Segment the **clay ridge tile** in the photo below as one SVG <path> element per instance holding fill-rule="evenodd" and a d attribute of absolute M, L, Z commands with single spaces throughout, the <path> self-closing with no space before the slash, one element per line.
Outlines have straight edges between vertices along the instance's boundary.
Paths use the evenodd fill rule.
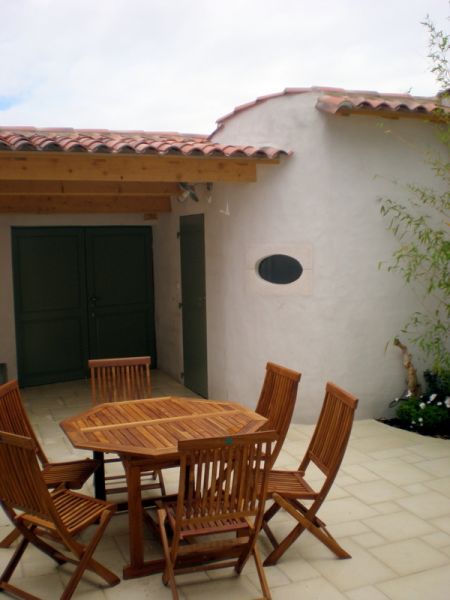
<path fill-rule="evenodd" d="M 325 94 L 317 99 L 316 108 L 323 112 L 331 114 L 350 114 L 353 112 L 365 112 L 369 114 L 384 113 L 390 113 L 394 116 L 409 115 L 420 115 L 426 117 L 436 117 L 443 110 L 449 110 L 441 105 L 439 98 L 421 97 L 417 97 L 406 94 L 379 94 L 375 92 L 368 92 L 348 93 L 342 94 Z"/>

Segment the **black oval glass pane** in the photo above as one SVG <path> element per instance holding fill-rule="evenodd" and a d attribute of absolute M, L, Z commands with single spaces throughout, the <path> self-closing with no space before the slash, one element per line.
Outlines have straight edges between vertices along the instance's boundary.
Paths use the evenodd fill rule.
<path fill-rule="evenodd" d="M 299 279 L 303 272 L 303 268 L 300 262 L 294 258 L 283 254 L 273 254 L 261 260 L 258 266 L 258 273 L 266 281 L 277 284 L 289 284 Z"/>

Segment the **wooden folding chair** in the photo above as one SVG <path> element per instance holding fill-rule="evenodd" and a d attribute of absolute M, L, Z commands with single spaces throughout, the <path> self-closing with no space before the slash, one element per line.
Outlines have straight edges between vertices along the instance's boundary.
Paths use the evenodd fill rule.
<path fill-rule="evenodd" d="M 280 452 L 288 431 L 295 405 L 298 387 L 302 374 L 276 364 L 268 362 L 266 366 L 266 373 L 258 403 L 255 411 L 268 419 L 267 423 L 263 427 L 264 430 L 275 430 L 278 434 L 278 440 L 272 454 L 272 467 L 275 462 Z"/>
<path fill-rule="evenodd" d="M 164 583 L 170 585 L 174 600 L 179 599 L 174 574 L 234 566 L 236 573 L 240 573 L 250 555 L 254 558 L 264 598 L 271 598 L 256 542 L 262 519 L 272 448 L 277 436 L 276 432 L 267 432 L 198 440 L 181 441 L 178 445 L 181 460 L 178 496 L 176 502 L 159 502 L 157 511 L 159 527 L 163 545 L 166 566 L 163 576 Z M 170 545 L 166 531 L 166 522 L 174 532 Z"/>
<path fill-rule="evenodd" d="M 151 391 L 150 368 L 151 360 L 149 356 L 134 357 L 103 359 L 92 359 L 88 361 L 91 379 L 91 397 L 93 404 L 140 399 L 151 397 Z M 165 486 L 161 470 L 146 471 L 141 474 L 141 490 L 160 489 L 162 495 L 165 495 Z M 105 490 L 107 495 L 127 492 L 127 486 L 124 472 L 123 474 L 105 475 Z M 120 462 L 120 458 L 107 458 L 104 463 L 115 463 Z"/>
<path fill-rule="evenodd" d="M 321 541 L 340 558 L 347 558 L 351 557 L 337 542 L 327 529 L 325 523 L 316 516 L 331 487 L 340 467 L 348 442 L 358 401 L 356 397 L 331 383 L 327 383 L 325 396 L 321 412 L 310 443 L 297 471 L 272 470 L 269 475 L 267 498 L 272 498 L 275 503 L 265 512 L 262 526 L 274 548 L 263 563 L 267 566 L 275 564 L 284 553 L 306 528 Z M 268 523 L 281 507 L 299 522 L 294 528 L 281 542 L 277 541 Z M 315 464 L 324 476 L 321 486 L 315 490 L 306 480 L 306 470 L 311 463 Z M 300 500 L 309 501 L 309 506 L 304 505 Z"/>
<path fill-rule="evenodd" d="M 86 569 L 93 571 L 111 585 L 116 585 L 121 579 L 91 557 L 115 509 L 113 504 L 98 500 L 67 489 L 62 486 L 50 493 L 38 465 L 36 444 L 32 438 L 0 431 L 0 502 L 10 520 L 23 537 L 0 578 L 0 589 L 26 600 L 39 600 L 35 596 L 10 583 L 11 578 L 25 550 L 30 543 L 53 559 L 59 565 L 69 562 L 77 565 L 61 597 L 65 600 L 71 598 L 80 579 Z M 88 545 L 83 544 L 76 540 L 76 536 L 95 522 L 100 522 Z M 75 558 L 65 555 L 46 541 L 47 537 L 62 544 Z"/>
<path fill-rule="evenodd" d="M 0 430 L 32 438 L 34 442 L 37 456 L 41 464 L 44 481 L 49 488 L 55 488 L 62 484 L 66 487 L 72 489 L 79 489 L 93 473 L 99 465 L 98 461 L 88 458 L 62 462 L 50 462 L 38 440 L 21 399 L 20 393 L 17 381 L 13 380 L 0 386 Z M 8 547 L 18 536 L 17 532 L 13 531 L 0 542 L 0 547 Z"/>

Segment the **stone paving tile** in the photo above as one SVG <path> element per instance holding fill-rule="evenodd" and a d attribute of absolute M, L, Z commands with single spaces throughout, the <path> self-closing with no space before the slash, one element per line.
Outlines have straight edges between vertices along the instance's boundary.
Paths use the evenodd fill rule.
<path fill-rule="evenodd" d="M 426 459 L 436 459 L 444 457 L 450 457 L 450 444 L 449 440 L 430 438 L 424 438 L 420 436 L 420 440 L 426 440 L 426 442 L 418 443 L 414 445 L 408 446 L 407 450 L 416 454 Z"/>
<path fill-rule="evenodd" d="M 417 463 L 417 466 L 434 476 L 443 478 L 449 475 L 450 471 L 450 456 L 446 456 L 444 457 L 438 458 Z"/>
<path fill-rule="evenodd" d="M 358 536 L 353 536 L 353 540 L 360 545 L 365 548 L 369 548 L 383 544 L 385 541 L 381 536 L 373 532 L 368 532 L 370 533 L 365 533 L 357 535 Z"/>
<path fill-rule="evenodd" d="M 341 545 L 353 555 L 350 560 L 340 560 L 306 530 L 274 567 L 265 568 L 274 600 L 424 600 L 447 600 L 450 596 L 450 445 L 448 440 L 433 439 L 393 428 L 373 420 L 355 422 L 348 450 L 335 483 L 319 514 Z M 59 426 L 59 420 L 90 407 L 89 382 L 80 381 L 26 389 L 23 394 L 30 418 L 51 459 L 55 460 L 88 455 L 87 451 L 74 450 Z M 225 599 L 242 600 L 260 595 L 259 582 L 251 559 L 239 578 L 227 570 L 194 573 L 178 577 L 180 600 Z M 94 575 L 84 577 L 73 596 L 75 600 L 116 600 L 121 599 L 170 600 L 171 594 L 158 575 L 123 581 L 110 589 Z M 17 584 L 47 600 L 59 597 L 72 567 L 59 567 L 35 549 L 28 548 L 13 577 Z M 128 557 L 128 522 L 126 514 L 114 516 L 94 556 L 119 575 Z M 293 469 L 297 467 L 313 433 L 313 425 L 292 424 L 276 466 Z M 153 374 L 153 395 L 196 395 L 156 370 Z M 271 523 L 275 535 L 281 539 L 296 525 L 291 516 L 281 510 Z M 162 552 L 158 541 L 146 529 L 144 552 L 146 558 L 161 556 Z M 176 492 L 178 484 L 178 468 L 165 471 L 165 482 L 171 492 Z M 260 535 L 259 546 L 263 558 L 272 550 L 265 533 Z M 6 516 L 0 513 L 0 537 L 12 530 Z M 0 549 L 0 568 L 5 566 L 14 549 Z M 320 471 L 314 467 L 309 476 L 314 486 L 320 479 Z M 92 482 L 87 482 L 82 492 L 93 494 Z"/>
<path fill-rule="evenodd" d="M 437 527 L 447 533 L 450 534 L 450 516 L 446 516 L 448 515 L 438 518 L 431 519 L 430 522 Z"/>
<path fill-rule="evenodd" d="M 419 518 L 416 515 L 403 511 L 381 515 L 365 519 L 365 524 L 374 531 L 383 537 L 389 542 L 398 541 L 412 537 L 422 536 L 428 534 L 433 533 L 437 530 L 428 522 Z"/>
<path fill-rule="evenodd" d="M 344 463 L 341 468 L 341 473 L 344 472 L 351 476 L 357 480 L 362 482 L 371 481 L 379 481 L 379 477 L 374 473 L 363 466 L 359 464 L 350 464 Z"/>
<path fill-rule="evenodd" d="M 181 585 L 180 588 L 188 600 L 212 600 L 210 599 L 219 600 L 247 600 L 262 594 L 259 585 L 254 585 L 250 579 L 246 576 L 245 571 L 240 576 L 232 575 L 223 576 L 223 578 L 218 578 L 213 581 L 204 575 L 201 582 L 193 583 L 188 582 L 183 584 L 183 579 L 180 578 Z M 277 589 L 284 590 L 286 586 Z"/>
<path fill-rule="evenodd" d="M 371 553 L 397 573 L 401 575 L 406 575 L 417 572 L 436 567 L 440 567 L 448 562 L 447 557 L 421 540 L 416 538 L 412 538 L 372 548 Z"/>
<path fill-rule="evenodd" d="M 388 459 L 366 462 L 365 467 L 385 479 L 396 485 L 406 485 L 423 482 L 432 479 L 432 475 L 414 465 L 404 463 L 401 459 L 397 458 Z"/>
<path fill-rule="evenodd" d="M 419 494 L 426 493 L 429 489 L 427 486 L 428 480 L 425 484 L 419 483 L 403 486 L 402 489 L 409 495 Z"/>
<path fill-rule="evenodd" d="M 324 503 L 320 512 L 320 515 L 323 520 L 331 525 L 345 521 L 358 520 L 363 520 L 377 514 L 374 509 L 358 499 L 358 498 L 349 496 L 351 497 L 334 500 L 330 500 Z"/>
<path fill-rule="evenodd" d="M 363 587 L 348 591 L 346 596 L 351 600 L 389 600 L 389 597 L 373 586 L 363 586 Z"/>
<path fill-rule="evenodd" d="M 345 600 L 346 596 L 328 581 L 324 576 L 320 578 L 310 579 L 301 582 L 301 584 L 295 583 L 271 590 L 273 600 Z"/>
<path fill-rule="evenodd" d="M 377 479 L 377 480 L 350 485 L 346 486 L 346 491 L 363 502 L 370 505 L 376 503 L 394 500 L 405 496 L 406 494 L 405 490 L 396 486 L 388 481 Z"/>
<path fill-rule="evenodd" d="M 428 487 L 445 495 L 450 498 L 450 477 L 445 477 L 445 478 L 434 480 L 427 482 L 427 487 Z"/>
<path fill-rule="evenodd" d="M 396 500 L 401 506 L 417 515 L 417 516 L 428 519 L 436 517 L 440 517 L 448 514 L 450 508 L 448 498 L 437 492 L 432 491 L 421 494 L 419 494 Z"/>
<path fill-rule="evenodd" d="M 420 571 L 422 572 L 406 576 L 398 577 L 392 580 L 378 583 L 377 587 L 391 600 L 448 600 L 450 587 L 450 567 L 447 565 L 439 568 Z"/>
<path fill-rule="evenodd" d="M 338 540 L 344 548 L 351 554 L 352 558 L 341 560 L 337 559 L 329 552 L 325 555 L 320 548 L 309 549 L 308 560 L 313 567 L 317 570 L 329 581 L 341 591 L 347 591 L 365 585 L 374 585 L 381 581 L 392 579 L 396 575 L 395 571 L 388 566 L 382 561 L 372 554 L 371 550 L 365 549 L 353 540 L 348 538 L 342 538 Z"/>
<path fill-rule="evenodd" d="M 400 509 L 399 505 L 393 502 L 382 502 L 372 505 L 372 506 L 378 513 L 383 514 L 397 513 Z"/>
<path fill-rule="evenodd" d="M 444 548 L 450 545 L 450 535 L 446 533 L 441 531 L 436 532 L 428 535 L 422 536 L 421 539 L 434 547 L 439 548 Z"/>

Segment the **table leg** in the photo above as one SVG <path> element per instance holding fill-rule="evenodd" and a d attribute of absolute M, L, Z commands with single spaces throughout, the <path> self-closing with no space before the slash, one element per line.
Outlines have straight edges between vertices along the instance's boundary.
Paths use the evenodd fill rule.
<path fill-rule="evenodd" d="M 140 485 L 140 468 L 132 463 L 132 461 L 124 459 L 123 462 L 126 473 L 128 492 L 129 541 L 130 564 L 124 568 L 123 577 L 133 577 L 135 571 L 139 571 L 143 564 L 143 512 Z"/>
<path fill-rule="evenodd" d="M 144 562 L 144 509 L 142 501 L 140 483 L 141 468 L 131 460 L 122 457 L 122 459 L 126 474 L 128 490 L 128 508 L 129 530 L 129 543 L 130 563 L 123 568 L 123 578 L 127 579 L 164 571 L 165 559 L 157 559 Z"/>
<path fill-rule="evenodd" d="M 94 451 L 93 454 L 94 459 L 98 460 L 100 464 L 94 473 L 94 482 L 95 498 L 102 500 L 106 500 L 105 477 L 104 456 L 104 452 Z"/>

